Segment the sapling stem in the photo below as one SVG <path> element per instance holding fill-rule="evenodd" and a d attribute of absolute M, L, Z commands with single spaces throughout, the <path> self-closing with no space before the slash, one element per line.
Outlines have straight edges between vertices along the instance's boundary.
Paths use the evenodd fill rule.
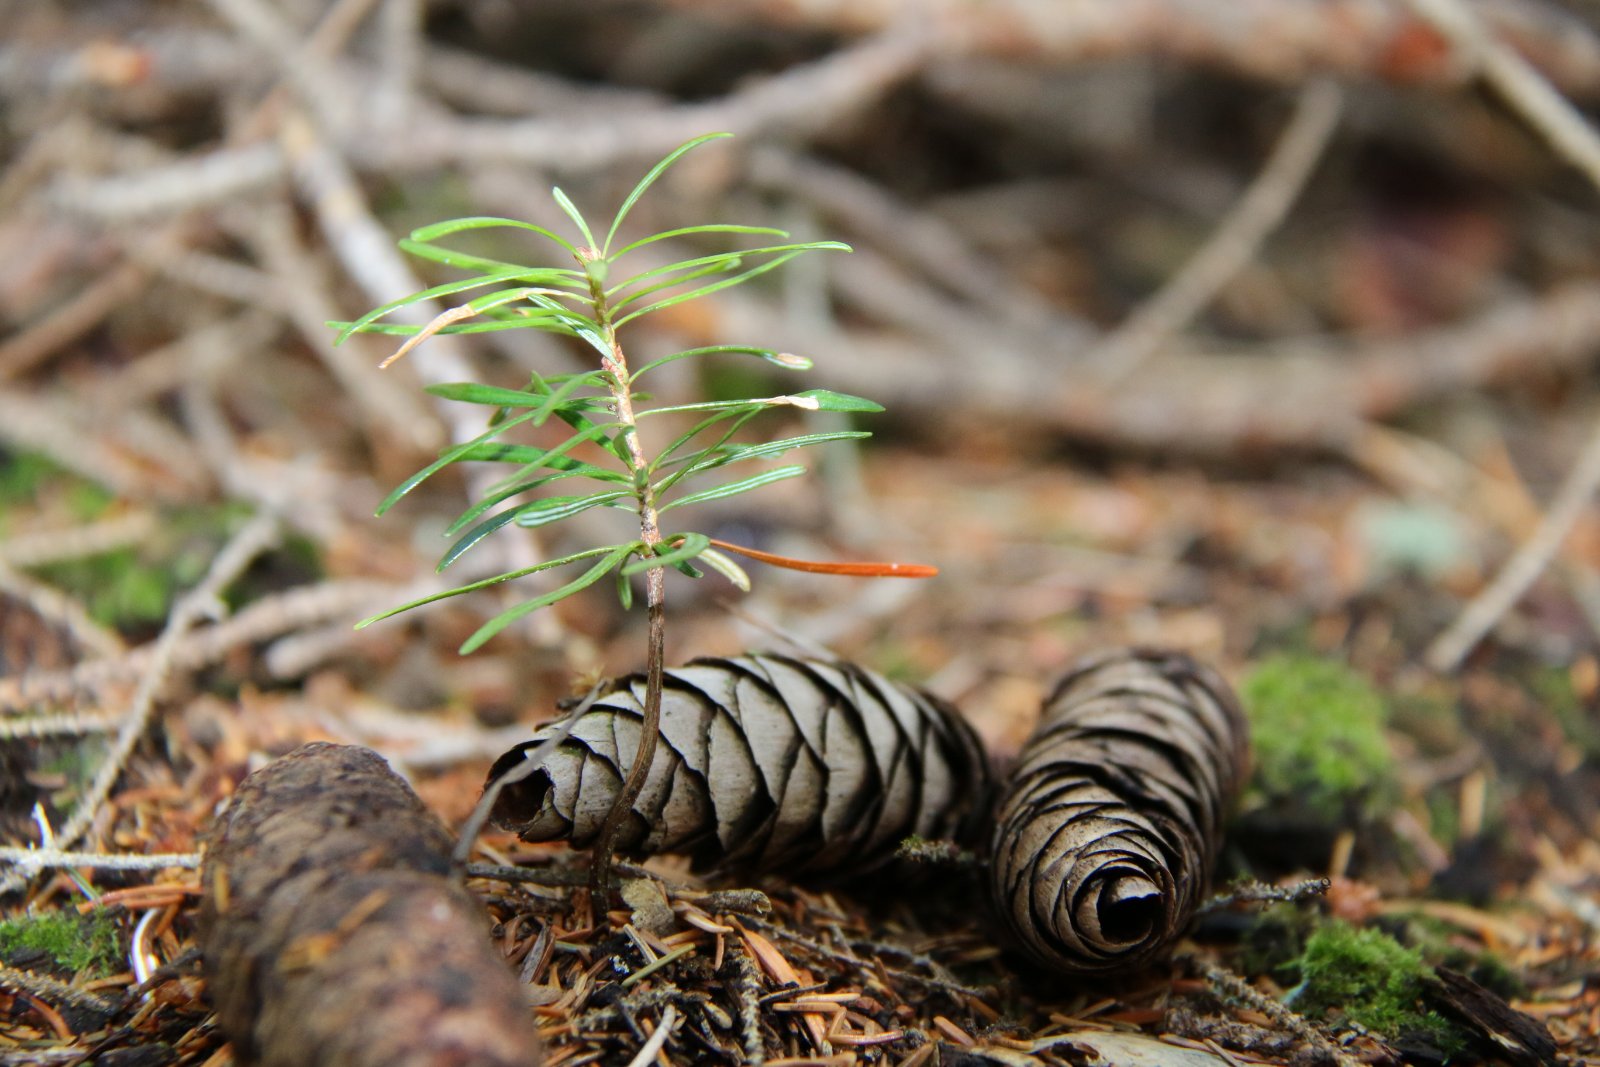
<path fill-rule="evenodd" d="M 632 806 L 642 790 L 655 756 L 659 731 L 665 648 L 665 576 L 663 567 L 653 567 L 645 571 L 648 629 L 646 667 L 646 694 L 638 748 L 621 789 L 603 823 L 601 835 L 591 855 L 590 886 L 595 915 L 604 915 L 613 849 Z M 640 536 L 647 553 L 654 554 L 662 541 L 655 490 L 650 474 L 650 464 L 639 439 L 626 356 L 616 336 L 616 328 L 604 289 L 604 261 L 597 249 L 580 248 L 577 255 L 588 279 L 591 305 L 610 353 L 601 357 L 625 453 L 638 505 Z"/>

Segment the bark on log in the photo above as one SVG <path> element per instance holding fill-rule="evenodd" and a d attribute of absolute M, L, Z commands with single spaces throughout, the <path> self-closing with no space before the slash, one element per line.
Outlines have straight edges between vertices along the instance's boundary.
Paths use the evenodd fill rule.
<path fill-rule="evenodd" d="M 617 847 L 627 853 L 688 852 L 698 867 L 722 867 L 823 879 L 848 879 L 886 865 L 906 836 L 971 842 L 989 813 L 990 777 L 980 741 L 952 706 L 925 692 L 890 681 L 859 666 L 765 654 L 700 659 L 666 672 L 662 703 L 661 745 Z M 645 685 L 643 674 L 615 680 L 581 717 L 570 734 L 535 773 L 503 790 L 491 816 L 530 842 L 566 838 L 580 848 L 593 843 L 637 749 Z M 490 781 L 518 763 L 558 727 L 550 724 L 496 762 Z"/>
<path fill-rule="evenodd" d="M 1180 653 L 1140 649 L 1111 652 L 1079 663 L 1057 686 L 1002 795 L 993 835 L 991 886 L 1001 916 L 1020 946 L 1044 965 L 1067 973 L 1090 974 L 1128 970 L 1154 960 L 1181 935 L 1206 891 L 1226 812 L 1245 777 L 1248 761 L 1247 725 L 1239 705 L 1219 676 Z"/>
<path fill-rule="evenodd" d="M 478 902 L 448 877 L 452 837 L 378 755 L 360 747 L 315 743 L 304 746 L 245 778 L 212 832 L 200 871 L 204 892 L 199 921 L 209 993 L 240 1062 L 268 1067 L 463 1067 L 525 1067 L 540 1060 L 538 1037 L 514 978 L 487 938 L 487 920 Z"/>

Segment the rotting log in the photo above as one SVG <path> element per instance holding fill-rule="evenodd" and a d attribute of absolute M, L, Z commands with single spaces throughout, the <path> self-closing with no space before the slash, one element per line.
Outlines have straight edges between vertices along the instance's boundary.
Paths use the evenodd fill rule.
<path fill-rule="evenodd" d="M 204 891 L 199 923 L 209 993 L 240 1062 L 268 1067 L 462 1067 L 526 1066 L 540 1061 L 538 1038 L 514 978 L 491 945 L 481 904 L 448 877 L 452 836 L 379 756 L 364 748 L 313 742 L 246 777 L 210 834 L 200 872 Z"/>

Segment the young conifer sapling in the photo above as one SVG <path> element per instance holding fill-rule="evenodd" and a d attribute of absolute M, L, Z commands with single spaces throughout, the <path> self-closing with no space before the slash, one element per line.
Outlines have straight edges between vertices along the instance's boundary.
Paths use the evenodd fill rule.
<path fill-rule="evenodd" d="M 800 448 L 870 436 L 856 429 L 819 432 L 752 443 L 734 439 L 756 416 L 780 408 L 859 413 L 883 410 L 870 400 L 821 389 L 764 397 L 653 406 L 639 384 L 658 368 L 681 359 L 727 356 L 753 357 L 790 372 L 810 369 L 811 360 L 768 348 L 736 343 L 692 348 L 631 368 L 619 332 L 639 318 L 753 279 L 806 252 L 850 250 L 838 241 L 790 242 L 782 229 L 718 223 L 675 228 L 618 245 L 621 228 L 641 196 L 686 152 L 728 134 L 708 134 L 678 147 L 649 170 L 622 202 L 600 240 L 561 188 L 551 194 L 575 229 L 576 241 L 529 222 L 477 215 L 418 228 L 399 245 L 410 254 L 470 273 L 375 309 L 352 323 L 339 323 L 339 341 L 358 331 L 407 337 L 384 367 L 433 335 L 533 328 L 574 339 L 592 351 L 595 366 L 582 372 L 532 376 L 522 389 L 468 382 L 429 386 L 433 395 L 490 409 L 483 434 L 448 449 L 390 493 L 377 510 L 380 516 L 421 482 L 454 463 L 504 463 L 511 471 L 445 531 L 456 538 L 437 565 L 442 572 L 485 537 L 506 526 L 541 527 L 599 507 L 632 512 L 636 519 L 625 538 L 414 600 L 361 622 L 362 627 L 411 608 L 579 562 L 589 563 L 577 577 L 519 603 L 484 623 L 460 648 L 470 653 L 511 623 L 613 576 L 624 607 L 632 607 L 631 577 L 643 574 L 647 615 L 646 695 L 640 745 L 592 855 L 591 886 L 603 887 L 617 836 L 654 758 L 659 726 L 665 640 L 665 568 L 701 578 L 700 564 L 747 590 L 750 580 L 733 555 L 807 571 L 865 576 L 927 577 L 932 567 L 893 563 L 833 563 L 789 559 L 669 526 L 663 518 L 680 507 L 744 493 L 806 472 L 800 464 L 779 465 L 693 489 L 730 466 L 768 460 Z M 489 228 L 524 229 L 554 244 L 572 265 L 552 267 L 521 264 L 475 255 L 439 244 L 455 234 Z M 629 254 L 653 244 L 720 234 L 773 241 L 753 247 L 713 253 L 626 273 Z M 420 326 L 383 322 L 392 312 L 415 303 L 486 290 Z M 638 432 L 644 420 L 674 415 L 689 418 L 689 427 L 652 453 Z M 508 433 L 521 426 L 540 427 L 554 417 L 572 432 L 552 448 L 513 443 Z M 580 444 L 598 447 L 596 463 L 574 457 Z"/>

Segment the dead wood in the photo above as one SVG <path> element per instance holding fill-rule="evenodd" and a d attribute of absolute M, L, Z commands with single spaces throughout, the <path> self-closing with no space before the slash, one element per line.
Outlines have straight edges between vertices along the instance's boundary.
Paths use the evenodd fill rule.
<path fill-rule="evenodd" d="M 206 972 L 219 1019 L 242 1061 L 267 1065 L 525 1065 L 538 1059 L 538 1042 L 512 974 L 487 940 L 487 921 L 477 901 L 447 878 L 452 837 L 376 753 L 356 747 L 313 742 L 246 778 L 211 835 L 201 872 L 205 895 L 199 917 Z"/>
<path fill-rule="evenodd" d="M 730 4 L 723 0 L 672 0 L 673 6 L 849 33 L 867 33 L 908 21 L 936 26 L 941 51 L 1063 63 L 1102 61 L 1119 56 L 1150 55 L 1213 66 L 1270 81 L 1296 83 L 1317 72 L 1435 86 L 1460 85 L 1465 74 L 1437 32 L 1401 5 L 1375 0 L 1251 0 L 1220 5 L 1204 0 L 1147 0 L 1109 5 L 1051 3 L 1046 0 L 1012 0 L 974 5 L 958 0 L 808 0 L 804 4 L 783 0 Z M 1494 0 L 1478 5 L 1485 20 L 1566 91 L 1583 95 L 1600 88 L 1600 43 L 1583 23 L 1553 4 Z"/>

